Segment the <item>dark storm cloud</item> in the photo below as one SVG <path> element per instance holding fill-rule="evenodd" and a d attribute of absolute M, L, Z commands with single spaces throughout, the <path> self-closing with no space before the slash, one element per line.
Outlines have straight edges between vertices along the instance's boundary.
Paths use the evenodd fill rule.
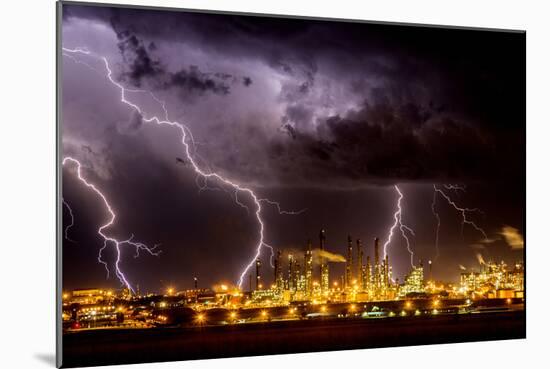
<path fill-rule="evenodd" d="M 230 85 L 226 82 L 234 77 L 229 74 L 223 73 L 208 74 L 201 71 L 198 66 L 192 65 L 187 68 L 181 69 L 175 72 L 170 72 L 165 69 L 160 61 L 153 58 L 150 54 L 156 49 L 155 42 L 150 42 L 149 47 L 145 47 L 145 43 L 134 34 L 127 30 L 119 30 L 118 22 L 115 21 L 117 17 L 112 17 L 111 23 L 119 41 L 118 46 L 126 65 L 122 77 L 130 82 L 137 87 L 141 87 L 144 79 L 157 80 L 155 84 L 159 87 L 165 89 L 175 88 L 182 90 L 187 97 L 189 93 L 200 95 L 209 92 L 216 94 L 224 95 L 230 93 Z"/>
<path fill-rule="evenodd" d="M 281 154 L 277 162 L 292 163 L 301 166 L 296 160 L 301 157 L 312 155 L 317 167 L 323 170 L 318 173 L 318 179 L 324 177 L 333 178 L 350 177 L 359 180 L 371 180 L 384 179 L 388 181 L 411 180 L 420 180 L 436 178 L 449 180 L 455 178 L 474 179 L 493 171 L 497 163 L 492 142 L 484 137 L 483 133 L 475 126 L 450 116 L 437 115 L 428 108 L 423 108 L 407 103 L 403 105 L 392 103 L 388 101 L 380 101 L 373 104 L 367 102 L 361 110 L 348 113 L 345 117 L 333 116 L 318 122 L 319 140 L 312 140 L 299 135 L 287 152 Z"/>
<path fill-rule="evenodd" d="M 230 87 L 224 82 L 217 81 L 207 74 L 200 71 L 198 67 L 192 65 L 187 69 L 183 69 L 170 75 L 168 82 L 163 84 L 164 88 L 176 87 L 184 90 L 187 92 L 197 92 L 200 94 L 207 92 L 211 92 L 217 94 L 224 95 L 230 93 Z"/>
<path fill-rule="evenodd" d="M 174 71 L 169 71 L 164 63 L 154 55 L 158 48 L 157 42 L 149 40 L 142 39 L 155 37 L 155 32 L 150 32 L 154 27 L 143 27 L 145 19 L 141 19 L 138 12 L 133 16 L 133 10 L 124 11 L 114 8 L 91 7 L 69 6 L 64 13 L 64 18 L 70 21 L 72 18 L 83 19 L 91 19 L 109 24 L 115 33 L 118 41 L 118 47 L 125 63 L 120 78 L 132 83 L 135 87 L 142 87 L 145 79 L 152 83 L 153 87 L 167 89 L 173 88 L 182 90 L 181 96 L 200 95 L 207 93 L 225 95 L 230 93 L 231 85 L 240 81 L 246 88 L 252 84 L 252 79 L 248 76 L 235 76 L 223 72 L 207 73 L 200 70 L 199 66 L 193 65 Z M 165 23 L 165 19 L 161 23 Z M 160 23 L 159 27 L 163 27 Z"/>
<path fill-rule="evenodd" d="M 118 40 L 118 46 L 126 64 L 126 71 L 123 76 L 131 81 L 136 86 L 140 87 L 143 78 L 153 78 L 165 73 L 161 66 L 159 61 L 153 60 L 143 42 L 134 35 L 129 33 L 129 31 L 121 31 L 116 32 Z"/>
<path fill-rule="evenodd" d="M 402 181 L 430 181 L 451 182 L 457 180 L 468 181 L 508 179 L 520 165 L 517 151 L 504 149 L 521 138 L 502 141 L 482 127 L 451 113 L 443 113 L 430 106 L 421 106 L 406 102 L 400 103 L 382 98 L 363 103 L 362 109 L 349 111 L 343 116 L 332 116 L 315 119 L 316 130 L 312 133 L 302 131 L 313 119 L 312 112 L 302 105 L 288 105 L 282 121 L 282 128 L 288 135 L 289 139 L 272 141 L 266 146 L 272 171 L 277 175 L 277 183 L 284 185 L 341 188 L 375 184 L 389 184 Z M 220 165 L 232 173 L 237 173 L 247 179 L 247 173 L 243 172 L 240 166 L 227 161 Z"/>
<path fill-rule="evenodd" d="M 100 20 L 111 25 L 119 37 L 121 50 L 126 56 L 127 76 L 137 84 L 146 76 L 160 89 L 176 88 L 183 91 L 182 96 L 207 93 L 228 95 L 235 80 L 249 87 L 250 77 L 238 78 L 222 71 L 206 73 L 199 64 L 171 72 L 165 70 L 162 62 L 151 56 L 160 42 L 185 44 L 199 49 L 213 58 L 221 56 L 239 61 L 259 61 L 281 76 L 277 103 L 283 107 L 281 116 L 267 118 L 279 123 L 279 130 L 269 135 L 254 127 L 256 119 L 227 116 L 227 120 L 236 122 L 232 127 L 249 147 L 238 150 L 244 157 L 239 161 L 225 150 L 211 150 L 209 159 L 225 171 L 245 181 L 255 181 L 261 170 L 270 170 L 262 176 L 265 185 L 357 186 L 367 183 L 388 183 L 398 181 L 502 180 L 524 170 L 523 155 L 509 148 L 520 147 L 524 137 L 522 116 L 524 101 L 517 100 L 515 91 L 524 91 L 522 75 L 509 73 L 525 65 L 520 55 L 510 54 L 508 49 L 522 47 L 522 35 L 512 34 L 497 36 L 493 33 L 443 29 L 433 32 L 429 28 L 341 23 L 227 15 L 110 9 L 109 13 L 100 7 L 72 12 L 72 16 Z M 217 125 L 205 134 L 211 138 L 221 135 Z M 259 156 L 253 149 L 266 152 Z"/>
<path fill-rule="evenodd" d="M 295 138 L 295 136 L 293 133 L 295 129 L 300 130 L 300 128 L 307 127 L 311 125 L 313 117 L 313 112 L 311 108 L 300 104 L 289 104 L 286 106 L 285 113 L 281 120 L 285 129 Z"/>

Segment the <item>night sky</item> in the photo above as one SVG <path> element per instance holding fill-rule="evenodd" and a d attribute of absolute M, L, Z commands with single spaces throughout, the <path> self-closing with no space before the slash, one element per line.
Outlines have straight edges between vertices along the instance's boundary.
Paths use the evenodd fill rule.
<path fill-rule="evenodd" d="M 394 183 L 404 192 L 402 221 L 416 231 L 411 243 L 417 263 L 435 258 L 435 218 L 432 212 L 433 184 L 465 184 L 466 192 L 446 191 L 458 205 L 483 210 L 470 216 L 488 234 L 488 240 L 467 224 L 461 231 L 461 215 L 439 196 L 435 205 L 441 217 L 440 255 L 433 267 L 435 279 L 458 281 L 459 265 L 478 269 L 477 253 L 487 260 L 522 261 L 525 214 L 525 33 L 386 25 L 70 5 L 63 5 L 62 47 L 83 47 L 108 59 L 115 79 L 130 89 L 147 89 L 166 102 L 169 118 L 186 124 L 192 132 L 196 149 L 191 153 L 199 165 L 252 189 L 260 196 L 279 202 L 285 210 L 308 209 L 300 215 L 279 215 L 275 207 L 263 204 L 266 242 L 277 249 L 303 250 L 309 237 L 317 246 L 319 229 L 326 229 L 328 250 L 345 255 L 347 235 L 364 240 L 365 255 L 373 255 L 373 237 L 386 240 L 398 199 Z M 83 175 L 105 193 L 118 217 L 106 233 L 125 239 L 131 235 L 148 245 L 161 244 L 158 258 L 143 253 L 136 259 L 132 248 L 124 247 L 121 267 L 132 284 L 145 292 L 173 286 L 179 289 L 192 287 L 194 275 L 205 288 L 222 281 L 233 283 L 254 254 L 259 232 L 250 197 L 243 193 L 238 198 L 252 210 L 250 214 L 236 203 L 231 189 L 214 181 L 208 184 L 217 189 L 199 192 L 194 171 L 185 160 L 178 129 L 146 123 L 139 114 L 120 102 L 120 92 L 105 77 L 105 64 L 85 55 L 74 55 L 75 59 L 63 56 L 62 61 L 62 155 L 75 157 L 83 163 Z M 76 179 L 74 165 L 63 168 L 63 197 L 73 210 L 75 223 L 63 245 L 63 288 L 121 287 L 113 273 L 107 280 L 105 269 L 96 259 L 103 241 L 96 231 L 109 217 L 98 197 Z M 388 249 L 395 276 L 401 280 L 411 266 L 403 239 L 396 236 Z M 149 114 L 163 115 L 160 106 L 146 93 L 127 95 Z M 262 253 L 264 279 L 272 279 L 268 249 Z M 341 278 L 343 264 L 331 264 L 331 279 Z M 112 269 L 113 253 L 109 247 L 103 255 Z M 64 206 L 63 219 L 65 227 L 71 220 Z"/>

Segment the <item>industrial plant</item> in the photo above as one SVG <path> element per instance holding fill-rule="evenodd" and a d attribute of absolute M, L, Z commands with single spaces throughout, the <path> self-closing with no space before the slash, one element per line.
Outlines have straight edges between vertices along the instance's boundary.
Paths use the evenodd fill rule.
<path fill-rule="evenodd" d="M 221 283 L 212 287 L 199 287 L 199 277 L 193 277 L 193 289 L 179 291 L 171 286 L 163 293 L 141 294 L 130 290 L 86 289 L 63 293 L 63 320 L 68 331 L 92 328 L 145 328 L 176 325 L 207 325 L 256 323 L 265 321 L 340 318 L 371 318 L 491 312 L 524 309 L 524 269 L 522 261 L 510 268 L 504 263 L 482 262 L 478 271 L 461 271 L 459 284 L 436 282 L 432 277 L 432 261 L 428 261 L 427 274 L 422 262 L 412 267 L 402 282 L 393 277 L 389 256 L 381 255 L 379 238 L 374 238 L 372 243 L 374 259 L 364 256 L 370 252 L 360 239 L 347 238 L 347 257 L 328 251 L 326 244 L 326 231 L 321 229 L 316 247 L 308 240 L 303 252 L 280 250 L 274 253 L 272 263 L 264 274 L 261 260 L 257 259 L 249 280 L 248 290 Z M 345 263 L 344 275 L 330 276 L 332 263 Z M 263 277 L 271 274 L 272 278 Z"/>

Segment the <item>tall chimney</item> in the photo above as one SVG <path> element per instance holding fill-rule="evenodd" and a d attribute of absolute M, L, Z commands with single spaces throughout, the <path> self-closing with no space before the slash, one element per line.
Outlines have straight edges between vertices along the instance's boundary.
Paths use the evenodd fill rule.
<path fill-rule="evenodd" d="M 349 234 L 348 237 L 348 246 L 347 255 L 346 266 L 345 279 L 345 283 L 347 287 L 351 287 L 352 286 L 353 276 L 353 255 L 352 242 L 352 238 Z"/>
<path fill-rule="evenodd" d="M 387 287 L 389 284 L 389 257 L 386 253 L 385 261 L 384 278 L 384 282 Z"/>
<path fill-rule="evenodd" d="M 305 258 L 304 263 L 305 273 L 306 293 L 308 296 L 312 293 L 313 287 L 312 285 L 313 281 L 313 265 L 312 248 L 312 244 L 310 239 L 308 239 L 307 245 L 307 249 L 305 253 Z"/>
<path fill-rule="evenodd" d="M 362 273 L 363 267 L 363 252 L 361 239 L 357 239 L 356 242 L 357 247 L 357 251 L 356 270 L 357 278 L 361 280 L 363 279 Z"/>
<path fill-rule="evenodd" d="M 379 265 L 379 239 L 376 237 L 374 240 L 374 265 Z"/>
<path fill-rule="evenodd" d="M 261 262 L 259 258 L 257 259 L 256 260 L 256 290 L 259 290 L 260 284 L 260 272 Z"/>
<path fill-rule="evenodd" d="M 293 274 L 294 262 L 294 258 L 292 254 L 289 254 L 288 257 L 288 290 L 292 290 L 295 287 L 293 283 Z"/>
<path fill-rule="evenodd" d="M 321 293 L 328 293 L 329 289 L 328 282 L 329 277 L 328 274 L 328 266 L 324 257 L 322 255 L 320 259 L 321 263 L 320 267 L 321 283 Z M 325 250 L 325 244 L 326 238 L 325 231 L 326 230 L 322 229 L 319 236 L 320 238 L 320 250 L 323 251 Z"/>
<path fill-rule="evenodd" d="M 320 249 L 323 250 L 325 249 L 325 243 L 326 239 L 325 230 L 323 229 L 322 228 L 319 235 L 320 239 Z"/>

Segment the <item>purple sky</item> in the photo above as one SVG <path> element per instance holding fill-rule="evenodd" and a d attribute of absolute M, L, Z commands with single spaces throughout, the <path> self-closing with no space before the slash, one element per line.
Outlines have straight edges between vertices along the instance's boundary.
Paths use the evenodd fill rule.
<path fill-rule="evenodd" d="M 299 20 L 68 5 L 63 6 L 62 43 L 65 48 L 83 47 L 108 59 L 117 81 L 131 89 L 147 89 L 166 102 L 170 119 L 185 123 L 192 132 L 197 146 L 193 156 L 199 165 L 254 189 L 259 195 L 280 202 L 285 209 L 309 209 L 297 216 L 278 215 L 274 208 L 265 207 L 266 241 L 278 249 L 302 249 L 309 237 L 316 243 L 319 228 L 326 228 L 329 250 L 344 254 L 347 235 L 362 239 L 371 256 L 373 237 L 386 238 L 398 198 L 392 185 L 398 183 L 404 194 L 402 219 L 417 232 L 412 241 L 416 262 L 435 258 L 435 219 L 431 210 L 433 184 L 456 183 L 467 185 L 467 193 L 449 191 L 458 204 L 484 210 L 473 218 L 487 233 L 492 242 L 481 244 L 481 234 L 466 225 L 461 234 L 460 215 L 438 197 L 437 208 L 441 214 L 440 257 L 434 267 L 435 278 L 457 280 L 460 265 L 477 268 L 476 254 L 510 263 L 522 258 L 523 249 L 513 249 L 502 234 L 504 225 L 515 228 L 523 235 L 525 207 L 525 34 Z M 139 115 L 120 102 L 120 93 L 105 77 L 105 66 L 95 58 L 75 54 L 76 59 L 62 58 L 62 153 L 77 158 L 85 165 L 84 176 L 101 188 L 117 211 L 117 223 L 108 231 L 124 239 L 133 232 L 138 240 L 151 244 L 161 243 L 162 255 L 133 257 L 131 250 L 124 251 L 122 266 L 132 283 L 144 290 L 155 290 L 170 285 L 190 287 L 196 274 L 205 287 L 223 280 L 234 282 L 253 253 L 257 236 L 257 223 L 226 191 L 199 192 L 192 169 L 175 161 L 183 156 L 180 133 L 174 128 L 144 123 Z M 63 195 L 74 211 L 75 223 L 70 236 L 77 242 L 64 242 L 64 284 L 67 289 L 90 286 L 119 286 L 117 278 L 106 279 L 104 267 L 96 259 L 102 241 L 95 231 L 108 216 L 96 196 L 75 179 L 74 170 L 63 170 Z M 398 237 L 388 251 L 395 275 L 401 279 L 409 267 L 408 253 Z M 158 103 L 142 92 L 127 96 L 151 114 L 163 114 Z M 271 279 L 267 252 L 263 252 L 265 279 Z M 332 265 L 331 273 L 339 278 L 343 266 Z"/>

